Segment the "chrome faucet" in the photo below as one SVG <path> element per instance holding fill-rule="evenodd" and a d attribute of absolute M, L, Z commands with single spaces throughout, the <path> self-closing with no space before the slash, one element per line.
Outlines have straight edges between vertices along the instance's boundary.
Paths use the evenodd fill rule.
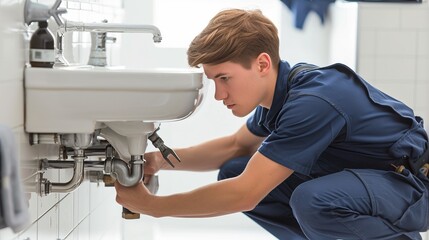
<path fill-rule="evenodd" d="M 107 39 L 114 43 L 116 41 L 116 37 L 108 37 L 106 32 L 101 33 L 97 32 L 91 32 L 91 49 L 88 62 L 88 65 L 97 66 L 98 66 L 102 67 L 107 65 L 106 46 Z M 108 23 L 106 19 L 101 22 L 106 23 Z"/>
<path fill-rule="evenodd" d="M 106 34 L 107 32 L 122 33 L 149 33 L 153 34 L 153 41 L 157 43 L 161 42 L 162 38 L 160 31 L 156 26 L 152 25 L 134 25 L 128 24 L 106 23 L 107 22 L 99 23 L 88 23 L 69 21 L 64 21 L 59 27 L 57 31 L 57 53 L 56 64 L 68 65 L 68 63 L 64 57 L 62 51 L 63 51 L 62 40 L 63 37 L 66 32 L 71 32 L 75 31 L 82 32 L 92 32 L 93 45 L 91 48 L 92 53 L 89 60 L 88 64 L 98 66 L 105 66 L 106 64 Z"/>
<path fill-rule="evenodd" d="M 88 23 L 69 21 L 60 18 L 60 15 L 66 13 L 66 9 L 58 8 L 61 4 L 62 0 L 56 0 L 51 8 L 42 4 L 34 3 L 30 0 L 25 0 L 24 14 L 25 22 L 28 26 L 31 22 L 48 20 L 52 16 L 58 25 L 58 28 L 56 32 L 56 42 L 57 46 L 56 61 L 56 65 L 70 65 L 63 55 L 63 37 L 66 32 L 71 32 L 75 31 L 82 32 L 92 32 L 93 45 L 91 49 L 91 55 L 88 64 L 96 66 L 107 66 L 106 57 L 106 39 L 110 39 L 106 35 L 107 32 L 122 33 L 153 33 L 153 42 L 157 43 L 161 42 L 162 38 L 160 31 L 156 26 L 150 25 L 140 25 L 122 24 L 108 23 L 105 21 L 102 23 Z"/>

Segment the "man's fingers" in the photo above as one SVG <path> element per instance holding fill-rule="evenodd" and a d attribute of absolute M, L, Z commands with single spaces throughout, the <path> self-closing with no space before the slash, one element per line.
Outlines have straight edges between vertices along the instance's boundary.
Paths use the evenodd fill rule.
<path fill-rule="evenodd" d="M 121 205 L 122 205 L 122 199 L 121 198 L 117 193 L 116 198 L 116 202 Z"/>
<path fill-rule="evenodd" d="M 119 181 L 115 181 L 114 184 L 114 186 L 117 192 L 119 190 L 122 188 L 122 185 L 117 182 Z"/>
<path fill-rule="evenodd" d="M 144 184 L 148 184 L 150 181 L 153 175 L 151 174 L 144 174 L 144 181 L 143 179 Z"/>

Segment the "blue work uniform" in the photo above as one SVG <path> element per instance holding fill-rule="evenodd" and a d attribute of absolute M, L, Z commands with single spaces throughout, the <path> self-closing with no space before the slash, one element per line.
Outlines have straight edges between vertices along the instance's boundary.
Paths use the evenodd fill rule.
<path fill-rule="evenodd" d="M 428 190 L 429 182 L 426 177 L 420 174 L 416 176 L 405 170 L 398 174 L 393 166 L 403 165 L 407 158 L 416 159 L 424 153 L 427 147 L 428 138 L 421 119 L 415 117 L 413 111 L 404 104 L 373 87 L 345 65 L 337 64 L 300 72 L 288 82 L 291 66 L 282 60 L 279 65 L 278 74 L 273 101 L 270 109 L 258 106 L 247 122 L 248 129 L 255 135 L 265 138 L 258 151 L 269 159 L 294 171 L 292 175 L 278 186 L 259 203 L 255 209 L 244 213 L 280 239 L 421 239 L 419 232 L 427 231 L 429 213 Z M 240 175 L 247 163 L 250 157 L 241 157 L 227 162 L 220 169 L 219 180 Z"/>

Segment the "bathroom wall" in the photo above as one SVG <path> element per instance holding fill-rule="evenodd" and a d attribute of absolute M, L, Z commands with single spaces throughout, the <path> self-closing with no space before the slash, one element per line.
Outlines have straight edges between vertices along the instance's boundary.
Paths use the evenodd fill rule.
<path fill-rule="evenodd" d="M 30 223 L 26 229 L 16 234 L 9 229 L 0 230 L 0 240 L 19 239 L 33 240 L 64 239 L 100 239 L 104 236 L 108 236 L 112 239 L 121 239 L 120 221 L 121 209 L 115 202 L 115 194 L 113 189 L 109 189 L 85 181 L 75 192 L 66 194 L 51 194 L 47 196 L 41 197 L 34 193 L 27 194 L 31 218 Z M 24 5 L 24 0 L 0 0 L 0 124 L 8 126 L 14 130 L 19 148 L 19 153 L 21 161 L 33 161 L 40 158 L 56 159 L 58 154 L 58 147 L 45 145 L 30 146 L 28 135 L 24 130 L 24 107 L 23 76 L 25 64 L 28 58 L 28 41 L 31 33 L 37 24 L 31 24 L 29 33 L 24 25 L 23 9 Z M 106 17 L 119 21 L 122 15 L 122 0 L 88 0 L 74 1 L 70 0 L 62 2 L 62 7 L 67 8 L 69 12 L 65 17 L 71 20 L 92 21 L 97 22 Z M 69 34 L 67 38 L 67 52 L 71 62 L 82 61 L 89 55 L 89 37 L 84 34 Z M 67 171 L 61 172 L 53 171 L 45 175 L 52 181 L 69 181 L 71 174 Z M 24 168 L 22 174 L 23 179 L 30 177 L 34 169 Z M 43 4 L 52 5 L 55 0 L 39 0 L 38 2 Z M 55 29 L 55 23 L 50 21 L 50 28 Z M 83 47 L 77 47 L 77 43 L 83 43 Z M 75 51 L 70 51 L 73 45 Z"/>

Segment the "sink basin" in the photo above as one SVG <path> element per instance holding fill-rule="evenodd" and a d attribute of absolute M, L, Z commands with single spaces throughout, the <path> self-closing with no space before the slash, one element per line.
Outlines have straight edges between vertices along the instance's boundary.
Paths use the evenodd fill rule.
<path fill-rule="evenodd" d="M 34 133 L 91 133 L 95 130 L 103 127 L 105 123 L 128 121 L 160 122 L 181 120 L 189 116 L 195 111 L 202 101 L 205 90 L 202 71 L 198 69 L 164 69 L 160 68 L 152 69 L 131 69 L 120 67 L 67 66 L 55 68 L 25 68 L 26 119 L 25 126 L 27 132 Z"/>

